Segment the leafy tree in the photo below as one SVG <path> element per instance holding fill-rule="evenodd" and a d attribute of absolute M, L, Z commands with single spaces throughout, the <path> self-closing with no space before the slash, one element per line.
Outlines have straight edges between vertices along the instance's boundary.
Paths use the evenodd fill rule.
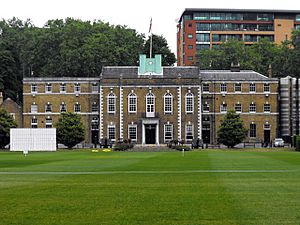
<path fill-rule="evenodd" d="M 8 112 L 1 108 L 0 109 L 0 148 L 4 148 L 10 141 L 10 128 L 16 128 L 17 126 L 17 124 L 13 118 Z"/>
<path fill-rule="evenodd" d="M 62 113 L 58 121 L 55 126 L 57 129 L 57 139 L 58 143 L 62 143 L 63 144 L 69 148 L 71 148 L 77 144 L 84 140 L 85 135 L 85 131 L 84 126 L 79 115 L 78 114 L 67 112 L 69 113 Z"/>
<path fill-rule="evenodd" d="M 162 56 L 162 65 L 165 66 L 172 66 L 176 62 L 176 58 L 174 53 L 172 53 L 169 47 L 166 39 L 162 36 L 154 35 L 153 33 L 152 38 L 152 53 L 153 57 L 155 54 L 161 54 Z M 146 42 L 144 46 L 144 52 L 148 57 L 150 54 L 150 40 L 151 38 L 149 37 Z"/>
<path fill-rule="evenodd" d="M 233 111 L 228 111 L 221 123 L 220 127 L 217 132 L 218 138 L 218 142 L 223 144 L 227 146 L 228 148 L 232 148 L 237 144 L 242 142 L 242 141 L 247 135 L 248 130 L 244 127 L 243 122 L 240 118 L 240 116 Z"/>

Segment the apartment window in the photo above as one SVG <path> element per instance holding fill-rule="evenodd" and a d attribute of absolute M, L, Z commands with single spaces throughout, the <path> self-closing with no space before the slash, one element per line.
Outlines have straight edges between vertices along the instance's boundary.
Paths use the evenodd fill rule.
<path fill-rule="evenodd" d="M 98 112 L 98 106 L 97 102 L 93 102 L 92 105 L 92 112 Z"/>
<path fill-rule="evenodd" d="M 137 125 L 131 125 L 133 124 L 129 125 L 128 126 L 128 137 L 131 141 L 136 142 L 137 142 Z"/>
<path fill-rule="evenodd" d="M 188 45 L 188 49 L 193 49 L 193 45 Z"/>
<path fill-rule="evenodd" d="M 37 93 L 37 84 L 31 84 L 31 93 Z"/>
<path fill-rule="evenodd" d="M 35 103 L 31 105 L 31 113 L 37 113 L 38 111 L 38 107 Z"/>
<path fill-rule="evenodd" d="M 107 130 L 108 135 L 108 138 L 112 141 L 114 142 L 116 139 L 116 130 L 115 125 L 108 125 L 108 129 L 107 127 L 108 131 Z"/>
<path fill-rule="evenodd" d="M 154 94 L 150 91 L 146 96 L 146 117 L 154 117 L 155 115 L 155 98 Z"/>
<path fill-rule="evenodd" d="M 109 94 L 107 98 L 107 107 L 108 113 L 110 113 L 114 114 L 116 111 L 116 97 L 114 93 L 113 92 L 109 93 Z"/>
<path fill-rule="evenodd" d="M 200 34 L 196 34 L 196 42 L 210 42 L 210 34 L 208 33 L 198 33 Z"/>
<path fill-rule="evenodd" d="M 167 114 L 172 113 L 173 103 L 173 97 L 171 93 L 166 93 L 164 96 L 164 113 Z"/>
<path fill-rule="evenodd" d="M 52 84 L 48 84 L 50 83 L 46 84 L 45 89 L 46 94 L 47 93 L 51 93 L 52 91 Z"/>
<path fill-rule="evenodd" d="M 223 113 L 227 113 L 227 104 L 223 102 L 220 106 L 220 112 Z"/>
<path fill-rule="evenodd" d="M 37 118 L 33 117 L 31 120 L 31 128 L 38 128 L 38 122 Z"/>
<path fill-rule="evenodd" d="M 210 24 L 206 23 L 196 23 L 196 30 L 199 31 L 210 31 L 211 27 Z"/>
<path fill-rule="evenodd" d="M 137 111 L 137 97 L 135 93 L 131 92 L 128 96 L 128 112 L 131 113 L 136 113 Z"/>
<path fill-rule="evenodd" d="M 295 20 L 298 22 L 300 22 L 300 14 L 297 14 Z"/>
<path fill-rule="evenodd" d="M 171 124 L 164 124 L 164 142 L 171 142 L 169 141 L 173 140 L 173 125 Z"/>
<path fill-rule="evenodd" d="M 268 83 L 264 83 L 264 87 L 262 88 L 264 88 L 264 92 L 269 93 L 270 91 L 270 84 Z"/>
<path fill-rule="evenodd" d="M 210 109 L 208 101 L 207 103 L 206 101 L 203 105 L 203 112 L 209 112 Z"/>
<path fill-rule="evenodd" d="M 48 102 L 45 106 L 45 112 L 52 112 L 52 104 Z"/>
<path fill-rule="evenodd" d="M 252 102 L 249 107 L 249 112 L 251 113 L 255 113 L 256 111 L 256 104 Z"/>
<path fill-rule="evenodd" d="M 192 34 L 188 34 L 187 38 L 188 36 L 188 39 L 192 39 L 193 37 L 193 35 Z"/>
<path fill-rule="evenodd" d="M 235 83 L 234 89 L 235 87 L 235 92 L 241 92 L 241 83 Z"/>
<path fill-rule="evenodd" d="M 98 93 L 98 88 L 99 90 L 98 85 L 97 83 L 93 83 L 92 86 L 92 93 Z"/>
<path fill-rule="evenodd" d="M 220 83 L 220 92 L 224 92 L 222 93 L 227 92 L 227 84 L 226 83 L 222 83 L 221 85 Z"/>
<path fill-rule="evenodd" d="M 45 123 L 45 128 L 52 128 L 52 118 L 46 118 Z"/>
<path fill-rule="evenodd" d="M 66 91 L 66 84 L 65 83 L 61 83 L 60 86 L 60 91 L 61 93 L 65 93 Z"/>
<path fill-rule="evenodd" d="M 256 84 L 254 83 L 250 83 L 249 87 L 249 91 L 252 92 L 256 92 Z"/>
<path fill-rule="evenodd" d="M 202 86 L 202 91 L 205 92 L 209 92 L 209 84 L 205 83 L 203 83 Z"/>
<path fill-rule="evenodd" d="M 191 93 L 187 93 L 185 97 L 185 107 L 186 113 L 193 113 L 194 111 L 194 95 Z"/>
<path fill-rule="evenodd" d="M 185 135 L 186 133 L 185 137 L 186 141 L 190 141 L 193 140 L 193 125 L 191 124 L 186 124 L 185 131 Z"/>
<path fill-rule="evenodd" d="M 251 123 L 250 126 L 250 138 L 255 138 L 256 136 L 256 124 L 255 123 Z"/>
<path fill-rule="evenodd" d="M 78 83 L 77 82 L 74 86 L 74 92 L 76 93 L 80 93 L 80 84 Z"/>
<path fill-rule="evenodd" d="M 264 106 L 264 112 L 266 113 L 270 113 L 271 111 L 271 105 L 269 103 L 265 103 Z"/>
<path fill-rule="evenodd" d="M 62 102 L 60 106 L 60 112 L 63 112 L 61 113 L 66 112 L 66 104 Z"/>
<path fill-rule="evenodd" d="M 188 56 L 187 59 L 191 61 L 193 60 L 193 56 Z"/>
<path fill-rule="evenodd" d="M 81 111 L 81 105 L 78 103 L 77 102 L 74 106 L 74 112 L 78 112 L 77 113 Z"/>
<path fill-rule="evenodd" d="M 210 45 L 208 44 L 196 44 L 196 51 L 209 50 L 210 49 Z"/>
<path fill-rule="evenodd" d="M 237 113 L 241 113 L 242 111 L 242 105 L 240 103 L 236 103 L 235 106 L 235 112 Z"/>

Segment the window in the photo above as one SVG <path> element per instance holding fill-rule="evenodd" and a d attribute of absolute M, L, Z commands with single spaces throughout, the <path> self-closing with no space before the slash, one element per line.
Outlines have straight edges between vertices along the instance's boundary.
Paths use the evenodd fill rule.
<path fill-rule="evenodd" d="M 210 42 L 210 34 L 208 33 L 200 33 L 196 34 L 196 42 Z"/>
<path fill-rule="evenodd" d="M 193 49 L 193 45 L 188 45 L 188 49 Z"/>
<path fill-rule="evenodd" d="M 61 113 L 66 112 L 66 105 L 63 101 L 60 106 L 60 112 L 63 112 Z"/>
<path fill-rule="evenodd" d="M 235 106 L 235 112 L 237 113 L 241 113 L 242 111 L 242 107 L 240 103 L 236 103 Z"/>
<path fill-rule="evenodd" d="M 65 93 L 66 91 L 66 84 L 65 83 L 61 83 L 60 86 L 60 91 L 61 93 Z"/>
<path fill-rule="evenodd" d="M 33 117 L 31 120 L 31 128 L 38 128 L 38 122 L 37 118 Z"/>
<path fill-rule="evenodd" d="M 52 119 L 50 118 L 46 118 L 45 124 L 45 128 L 52 128 Z"/>
<path fill-rule="evenodd" d="M 80 84 L 78 83 L 77 82 L 74 86 L 74 91 L 75 93 L 79 93 L 80 91 Z"/>
<path fill-rule="evenodd" d="M 249 107 L 249 112 L 251 113 L 255 113 L 256 111 L 256 104 L 252 102 Z"/>
<path fill-rule="evenodd" d="M 270 93 L 268 92 L 270 92 L 270 84 L 268 83 L 264 83 L 264 92 Z"/>
<path fill-rule="evenodd" d="M 188 34 L 187 38 L 188 36 L 188 39 L 192 39 L 193 37 L 193 35 L 192 34 Z"/>
<path fill-rule="evenodd" d="M 154 94 L 150 92 L 150 94 L 149 92 L 146 96 L 146 111 L 147 115 L 145 116 L 150 117 L 154 117 L 155 107 L 155 96 L 153 95 Z"/>
<path fill-rule="evenodd" d="M 220 112 L 222 113 L 226 113 L 227 111 L 227 105 L 224 101 L 220 106 Z"/>
<path fill-rule="evenodd" d="M 210 49 L 210 45 L 208 44 L 196 44 L 196 51 L 199 51 L 206 50 Z"/>
<path fill-rule="evenodd" d="M 32 84 L 31 87 L 31 93 L 37 93 L 37 84 Z"/>
<path fill-rule="evenodd" d="M 264 112 L 266 113 L 270 113 L 271 111 L 271 107 L 269 103 L 265 103 L 264 106 Z"/>
<path fill-rule="evenodd" d="M 92 93 L 98 93 L 98 84 L 97 83 L 93 83 L 92 86 Z"/>
<path fill-rule="evenodd" d="M 37 113 L 38 111 L 38 107 L 34 102 L 31 106 L 31 113 Z"/>
<path fill-rule="evenodd" d="M 97 102 L 93 102 L 92 107 L 92 112 L 98 112 L 98 106 Z"/>
<path fill-rule="evenodd" d="M 256 92 L 256 84 L 252 83 L 250 83 L 249 90 L 251 92 Z"/>
<path fill-rule="evenodd" d="M 250 125 L 250 138 L 255 138 L 256 136 L 256 124 L 252 123 Z"/>
<path fill-rule="evenodd" d="M 199 31 L 210 31 L 211 28 L 209 27 L 211 27 L 210 24 L 206 23 L 197 23 L 196 26 L 196 30 Z"/>
<path fill-rule="evenodd" d="M 111 94 L 110 92 L 108 96 L 107 107 L 108 113 L 110 113 L 114 114 L 116 111 L 116 97 L 114 93 L 112 91 Z"/>
<path fill-rule="evenodd" d="M 165 114 L 172 113 L 173 103 L 173 97 L 171 93 L 166 93 L 164 96 L 164 112 Z"/>
<path fill-rule="evenodd" d="M 205 83 L 203 83 L 202 86 L 202 91 L 205 92 L 209 92 L 209 84 Z"/>
<path fill-rule="evenodd" d="M 187 59 L 191 61 L 193 60 L 193 56 L 188 56 Z"/>
<path fill-rule="evenodd" d="M 220 83 L 220 92 L 224 92 L 222 93 L 227 92 L 227 84 L 226 83 L 222 83 L 221 85 Z"/>
<path fill-rule="evenodd" d="M 109 139 L 114 142 L 116 139 L 116 132 L 115 125 L 108 125 L 108 133 L 107 131 L 108 135 L 108 139 Z"/>
<path fill-rule="evenodd" d="M 235 92 L 241 92 L 241 83 L 235 83 Z"/>
<path fill-rule="evenodd" d="M 137 111 L 137 97 L 135 93 L 131 92 L 128 96 L 128 112 L 131 113 L 136 113 Z"/>
<path fill-rule="evenodd" d="M 203 105 L 203 112 L 209 112 L 210 109 L 208 101 L 207 103 L 206 101 Z"/>
<path fill-rule="evenodd" d="M 171 142 L 169 141 L 173 140 L 173 125 L 171 124 L 164 124 L 164 142 Z"/>
<path fill-rule="evenodd" d="M 194 95 L 190 92 L 191 93 L 187 93 L 185 97 L 185 107 L 186 113 L 193 113 L 194 111 Z"/>
<path fill-rule="evenodd" d="M 81 111 L 81 107 L 79 103 L 77 102 L 74 106 L 74 112 L 80 112 Z"/>
<path fill-rule="evenodd" d="M 136 125 L 130 124 L 132 125 L 128 125 L 128 137 L 131 141 L 136 142 L 137 140 L 137 125 Z"/>
<path fill-rule="evenodd" d="M 191 124 L 187 124 L 185 128 L 185 135 L 186 133 L 185 137 L 186 141 L 190 141 L 193 140 L 193 125 Z"/>
<path fill-rule="evenodd" d="M 45 106 L 45 112 L 52 112 L 52 104 L 48 102 Z"/>
<path fill-rule="evenodd" d="M 99 118 L 97 117 L 93 117 L 91 123 L 91 130 L 99 130 Z"/>
<path fill-rule="evenodd" d="M 271 126 L 267 121 L 264 125 L 264 130 L 271 130 Z"/>
<path fill-rule="evenodd" d="M 48 83 L 47 83 L 45 87 L 45 92 L 47 93 L 51 93 L 52 91 L 52 84 Z"/>
<path fill-rule="evenodd" d="M 300 14 L 297 14 L 295 20 L 298 22 L 300 22 Z"/>

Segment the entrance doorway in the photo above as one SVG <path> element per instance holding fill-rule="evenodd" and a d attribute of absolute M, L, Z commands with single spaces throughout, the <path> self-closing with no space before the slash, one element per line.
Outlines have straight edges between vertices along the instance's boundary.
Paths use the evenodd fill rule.
<path fill-rule="evenodd" d="M 264 142 L 265 144 L 269 144 L 270 142 L 270 130 L 264 130 Z"/>
<path fill-rule="evenodd" d="M 145 138 L 146 144 L 155 144 L 156 142 L 156 124 L 145 124 Z"/>

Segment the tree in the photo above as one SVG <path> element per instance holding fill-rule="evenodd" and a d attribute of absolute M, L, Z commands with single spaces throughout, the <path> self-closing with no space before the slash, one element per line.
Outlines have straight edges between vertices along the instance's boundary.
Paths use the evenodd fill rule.
<path fill-rule="evenodd" d="M 218 138 L 218 142 L 223 144 L 227 146 L 228 148 L 232 148 L 237 144 L 242 142 L 242 141 L 247 135 L 248 130 L 244 127 L 243 122 L 240 118 L 240 116 L 233 111 L 229 111 L 225 116 L 224 120 L 222 120 L 221 125 L 218 131 L 217 132 Z"/>
<path fill-rule="evenodd" d="M 176 58 L 174 53 L 172 53 L 168 45 L 167 41 L 163 36 L 153 35 L 152 36 L 152 53 L 153 57 L 155 54 L 161 54 L 162 56 L 162 65 L 165 66 L 171 66 L 176 62 Z M 148 57 L 150 54 L 150 37 L 149 37 L 146 42 L 144 46 L 144 55 L 145 53 Z"/>
<path fill-rule="evenodd" d="M 84 140 L 85 135 L 85 131 L 84 126 L 79 115 L 74 113 L 62 113 L 58 121 L 55 126 L 57 129 L 57 142 L 63 144 L 69 148 L 71 148 L 77 144 Z"/>
<path fill-rule="evenodd" d="M 0 109 L 0 148 L 4 148 L 10 141 L 10 128 L 15 128 L 17 127 L 17 123 L 16 122 L 10 114 L 5 110 L 1 108 Z"/>

